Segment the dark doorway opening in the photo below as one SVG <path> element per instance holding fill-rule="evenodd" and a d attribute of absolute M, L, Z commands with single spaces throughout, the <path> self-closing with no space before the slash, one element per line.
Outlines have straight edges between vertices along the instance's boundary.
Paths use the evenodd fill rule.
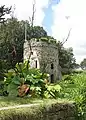
<path fill-rule="evenodd" d="M 51 74 L 51 83 L 54 83 L 54 76 L 55 75 Z"/>
<path fill-rule="evenodd" d="M 51 67 L 51 69 L 54 69 L 54 66 L 52 62 Z"/>
<path fill-rule="evenodd" d="M 37 59 L 35 62 L 35 68 L 37 68 Z"/>

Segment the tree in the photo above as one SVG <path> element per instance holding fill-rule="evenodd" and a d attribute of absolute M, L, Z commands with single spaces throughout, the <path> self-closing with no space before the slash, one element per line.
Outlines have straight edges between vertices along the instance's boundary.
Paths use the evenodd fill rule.
<path fill-rule="evenodd" d="M 59 40 L 58 45 L 58 53 L 59 57 L 58 55 L 59 59 L 59 63 L 61 67 L 63 73 L 70 72 L 74 67 L 76 63 L 76 61 L 74 57 L 73 50 L 72 48 L 67 48 L 67 49 L 63 47 L 63 45 Z"/>
<path fill-rule="evenodd" d="M 34 32 L 33 33 L 35 34 L 32 34 L 32 28 L 29 23 L 29 21 L 19 21 L 15 18 L 10 18 L 12 19 L 6 19 L 8 20 L 4 23 L 6 24 L 1 24 L 0 31 L 0 60 L 2 61 L 4 60 L 7 64 L 8 67 L 4 64 L 2 65 L 5 65 L 5 66 L 3 66 L 7 68 L 14 66 L 17 62 L 19 62 L 23 60 L 23 46 L 25 39 L 25 22 L 27 25 L 27 41 L 28 39 L 30 40 L 32 38 L 39 38 L 47 36 L 47 32 L 43 29 L 43 27 L 38 26 L 34 26 L 33 28 Z M 12 54 L 13 53 L 15 52 L 13 52 L 14 50 L 15 48 L 16 54 L 15 59 Z"/>
<path fill-rule="evenodd" d="M 27 34 L 30 36 L 28 37 L 35 38 L 47 37 L 47 33 L 43 28 L 43 27 L 38 26 L 34 26 L 33 29 L 33 33 L 32 31 L 31 33 L 32 29 L 31 27 Z"/>
<path fill-rule="evenodd" d="M 5 16 L 4 18 L 5 14 L 9 14 L 11 11 L 11 6 L 10 8 L 6 7 L 4 6 L 6 5 L 4 5 L 0 7 L 0 23 L 4 23 L 5 21 Z"/>
<path fill-rule="evenodd" d="M 82 62 L 81 61 L 80 65 L 83 70 L 86 70 L 86 58 L 84 58 Z"/>
<path fill-rule="evenodd" d="M 33 38 L 37 38 L 38 39 L 42 37 L 47 37 L 47 33 L 44 29 L 43 27 L 38 26 L 34 26 L 32 27 L 29 23 L 29 21 L 24 22 L 26 21 L 22 21 L 23 26 L 25 23 L 27 27 L 27 33 L 26 37 L 27 41 L 31 40 Z"/>
<path fill-rule="evenodd" d="M 5 24 L 5 25 L 2 24 L 0 28 L 0 59 L 5 61 L 8 65 L 7 64 L 8 68 L 13 66 L 15 65 L 17 61 L 21 61 L 23 56 L 23 51 L 24 35 L 24 28 L 21 23 L 22 22 L 20 22 L 15 18 L 13 19 L 8 19 Z M 15 47 L 17 55 L 16 54 L 15 58 L 13 58 L 13 54 L 12 54 L 13 52 L 12 51 L 14 50 L 14 46 Z"/>
<path fill-rule="evenodd" d="M 76 63 L 74 68 L 77 69 L 81 68 L 79 67 L 81 66 L 77 63 Z"/>

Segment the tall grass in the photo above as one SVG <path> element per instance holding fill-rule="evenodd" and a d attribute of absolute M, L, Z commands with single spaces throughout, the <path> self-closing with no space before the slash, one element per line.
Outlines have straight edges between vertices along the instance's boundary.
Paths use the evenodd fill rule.
<path fill-rule="evenodd" d="M 84 73 L 74 73 L 69 75 L 65 75 L 63 78 L 63 80 L 59 83 L 62 88 L 61 93 L 61 97 L 63 98 L 67 98 L 68 100 L 72 100 L 76 102 L 78 109 L 78 119 L 81 120 L 86 120 L 86 72 L 82 72 Z"/>

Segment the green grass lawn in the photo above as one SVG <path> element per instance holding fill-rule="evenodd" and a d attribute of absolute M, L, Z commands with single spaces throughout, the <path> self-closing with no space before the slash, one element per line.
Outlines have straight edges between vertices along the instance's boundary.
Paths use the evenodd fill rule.
<path fill-rule="evenodd" d="M 14 106 L 19 105 L 26 104 L 39 103 L 43 101 L 40 99 L 39 99 L 33 98 L 35 99 L 29 98 L 23 98 L 13 97 L 15 98 L 11 97 L 13 98 L 9 97 L 0 97 L 0 107 Z"/>
<path fill-rule="evenodd" d="M 28 104 L 37 104 L 35 103 L 39 104 L 43 104 L 41 103 L 46 104 L 47 103 L 48 104 L 55 103 L 53 102 L 64 103 L 71 103 L 74 101 L 70 101 L 66 99 L 43 99 L 39 98 L 41 99 L 35 98 L 29 98 L 25 97 L 27 98 L 23 98 L 13 97 L 15 98 L 7 97 L 0 97 L 0 108 L 3 107 L 15 106 L 19 105 Z"/>
<path fill-rule="evenodd" d="M 68 103 L 70 107 L 71 102 L 70 102 L 66 100 L 62 100 L 58 99 L 59 100 L 53 99 L 40 99 L 24 98 L 15 98 L 1 97 L 0 100 L 0 109 L 1 107 L 0 114 L 0 120 L 37 120 L 35 119 L 40 120 L 40 118 L 44 116 L 44 117 L 46 116 L 46 112 L 48 111 L 45 111 L 50 109 L 51 112 L 51 109 L 53 113 L 53 107 L 57 107 L 56 108 L 61 106 L 61 108 L 63 108 L 62 106 L 68 106 Z M 22 106 L 18 106 L 16 105 L 31 104 L 29 103 L 34 104 L 36 104 L 35 106 L 33 105 L 30 107 L 29 106 L 25 106 L 21 107 Z M 6 107 L 8 108 L 3 108 Z M 13 105 L 13 109 L 12 107 Z"/>

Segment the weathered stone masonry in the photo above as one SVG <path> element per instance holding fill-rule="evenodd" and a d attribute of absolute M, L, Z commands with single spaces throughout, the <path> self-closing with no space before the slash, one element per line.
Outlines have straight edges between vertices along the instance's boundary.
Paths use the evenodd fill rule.
<path fill-rule="evenodd" d="M 52 103 L 48 103 L 48 102 L 47 100 L 46 104 L 42 105 L 41 102 L 38 106 L 38 104 L 36 105 L 32 104 L 34 105 L 25 105 L 24 107 L 24 105 L 21 107 L 22 106 L 18 107 L 20 106 L 13 108 L 9 108 L 0 110 L 0 120 L 78 120 L 77 117 L 77 109 L 74 103 L 56 103 L 58 102 Z M 8 114 L 10 114 L 10 118 L 9 116 Z M 4 110 L 4 114 L 3 112 Z"/>
<path fill-rule="evenodd" d="M 31 61 L 30 63 L 31 67 L 38 68 L 40 68 L 42 72 L 43 72 L 43 71 L 48 73 L 50 76 L 50 82 L 55 82 L 60 79 L 61 79 L 61 73 L 59 69 L 59 65 L 58 54 L 58 48 L 54 42 L 54 44 L 47 42 L 43 41 L 39 41 L 36 39 L 32 40 L 31 39 L 32 54 L 30 60 L 31 58 L 30 62 Z M 28 59 L 29 53 L 30 55 L 30 50 L 29 45 L 27 41 L 25 41 L 24 48 L 24 59 Z"/>

